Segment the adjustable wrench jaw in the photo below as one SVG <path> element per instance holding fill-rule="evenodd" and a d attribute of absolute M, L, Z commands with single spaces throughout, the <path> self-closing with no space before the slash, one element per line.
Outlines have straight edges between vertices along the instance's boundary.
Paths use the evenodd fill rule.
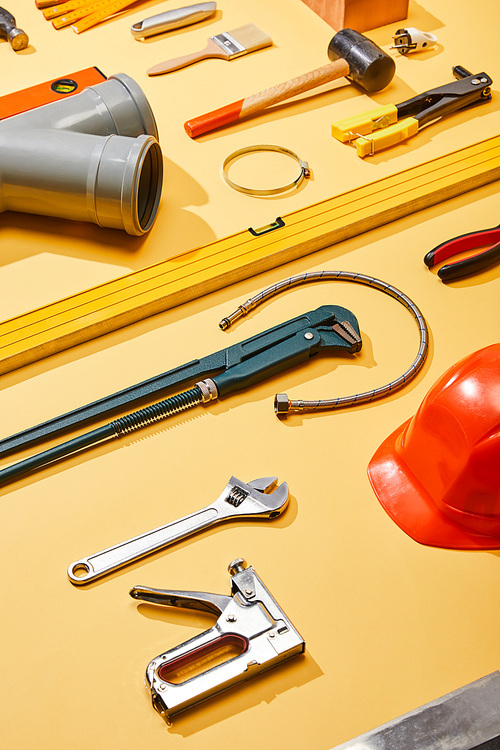
<path fill-rule="evenodd" d="M 217 508 L 222 518 L 224 516 L 232 518 L 250 518 L 255 517 L 273 519 L 281 515 L 288 505 L 289 493 L 288 485 L 284 482 L 277 487 L 277 477 L 261 478 L 245 483 L 233 476 L 229 481 L 224 490 L 214 504 Z"/>
<path fill-rule="evenodd" d="M 206 609 L 207 598 L 213 597 L 214 605 L 224 607 L 215 625 L 199 635 L 154 658 L 146 668 L 146 685 L 151 696 L 153 706 L 169 724 L 172 717 L 184 710 L 305 650 L 305 642 L 252 568 L 247 568 L 245 561 L 237 559 L 229 567 L 231 578 L 231 597 L 221 597 L 205 593 L 164 591 L 137 587 L 130 592 L 134 598 L 186 607 L 187 596 L 192 600 L 189 606 L 196 609 L 195 598 L 200 595 L 200 609 Z"/>

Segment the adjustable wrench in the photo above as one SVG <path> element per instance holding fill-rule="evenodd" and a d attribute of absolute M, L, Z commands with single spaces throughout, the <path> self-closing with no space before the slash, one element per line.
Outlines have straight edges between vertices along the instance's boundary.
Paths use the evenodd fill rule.
<path fill-rule="evenodd" d="M 223 491 L 215 502 L 199 511 L 89 556 L 72 563 L 68 569 L 68 576 L 71 582 L 76 585 L 86 584 L 123 566 L 161 549 L 196 532 L 218 523 L 229 520 L 254 517 L 272 519 L 278 517 L 285 509 L 288 502 L 288 485 L 283 483 L 277 487 L 277 477 L 259 478 L 246 484 L 232 476 Z"/>

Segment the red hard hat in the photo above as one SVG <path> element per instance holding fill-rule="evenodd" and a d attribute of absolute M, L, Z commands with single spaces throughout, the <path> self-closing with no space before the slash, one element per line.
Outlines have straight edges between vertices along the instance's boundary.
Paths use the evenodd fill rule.
<path fill-rule="evenodd" d="M 413 539 L 427 545 L 458 549 L 500 549 L 500 344 L 494 344 L 470 355 L 451 367 L 435 384 L 424 399 L 415 415 L 387 438 L 376 452 L 369 464 L 368 474 L 375 493 L 389 515 Z"/>

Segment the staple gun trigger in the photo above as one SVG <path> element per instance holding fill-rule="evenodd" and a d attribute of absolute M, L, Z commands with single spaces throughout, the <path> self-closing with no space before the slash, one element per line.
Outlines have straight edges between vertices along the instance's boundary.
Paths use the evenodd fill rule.
<path fill-rule="evenodd" d="M 279 516 L 286 508 L 289 496 L 288 485 L 284 482 L 277 487 L 277 477 L 261 478 L 245 483 L 233 476 L 217 499 L 210 505 L 194 513 L 77 561 L 71 564 L 68 569 L 69 580 L 76 585 L 86 584 L 193 534 L 216 524 L 234 520 L 254 518 L 273 519 Z"/>
<path fill-rule="evenodd" d="M 153 706 L 168 723 L 173 716 L 228 688 L 303 652 L 305 648 L 305 641 L 254 570 L 243 559 L 237 558 L 227 567 L 231 577 L 231 596 L 202 592 L 165 590 L 136 586 L 129 592 L 132 598 L 150 603 L 211 612 L 219 616 L 213 627 L 151 660 L 146 670 L 146 686 L 151 695 Z M 198 667 L 205 667 L 203 672 Z"/>

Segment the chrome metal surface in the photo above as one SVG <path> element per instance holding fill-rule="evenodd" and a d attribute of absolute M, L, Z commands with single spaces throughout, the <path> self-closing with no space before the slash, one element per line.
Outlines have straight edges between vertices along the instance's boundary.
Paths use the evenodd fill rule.
<path fill-rule="evenodd" d="M 76 585 L 86 584 L 158 550 L 162 549 L 179 540 L 220 522 L 248 518 L 274 519 L 283 512 L 288 502 L 288 487 L 286 483 L 277 486 L 277 477 L 260 478 L 246 484 L 232 476 L 223 491 L 214 503 L 196 512 L 79 560 L 71 564 L 68 569 L 68 576 L 71 582 Z"/>
<path fill-rule="evenodd" d="M 472 750 L 479 747 L 488 747 L 490 740 L 500 737 L 500 672 L 497 671 L 443 696 L 354 739 L 338 746 L 333 750 Z"/>
<path fill-rule="evenodd" d="M 146 671 L 146 684 L 151 695 L 153 706 L 167 722 L 176 714 L 235 684 L 243 681 L 305 650 L 304 640 L 253 569 L 240 557 L 228 565 L 231 576 L 231 596 L 225 596 L 208 593 L 150 589 L 138 586 L 129 591 L 133 598 L 154 603 L 205 610 L 221 614 L 212 628 L 156 657 L 149 664 Z M 211 664 L 202 672 L 192 676 L 187 671 L 188 665 L 194 661 L 206 666 L 205 658 L 227 644 L 238 643 L 241 651 L 215 666 Z M 189 675 L 183 680 L 169 678 L 178 668 Z"/>
<path fill-rule="evenodd" d="M 199 22 L 213 15 L 216 11 L 216 2 L 206 2 L 170 10 L 147 18 L 132 25 L 131 30 L 132 35 L 136 38 L 144 38 L 195 23 Z"/>

